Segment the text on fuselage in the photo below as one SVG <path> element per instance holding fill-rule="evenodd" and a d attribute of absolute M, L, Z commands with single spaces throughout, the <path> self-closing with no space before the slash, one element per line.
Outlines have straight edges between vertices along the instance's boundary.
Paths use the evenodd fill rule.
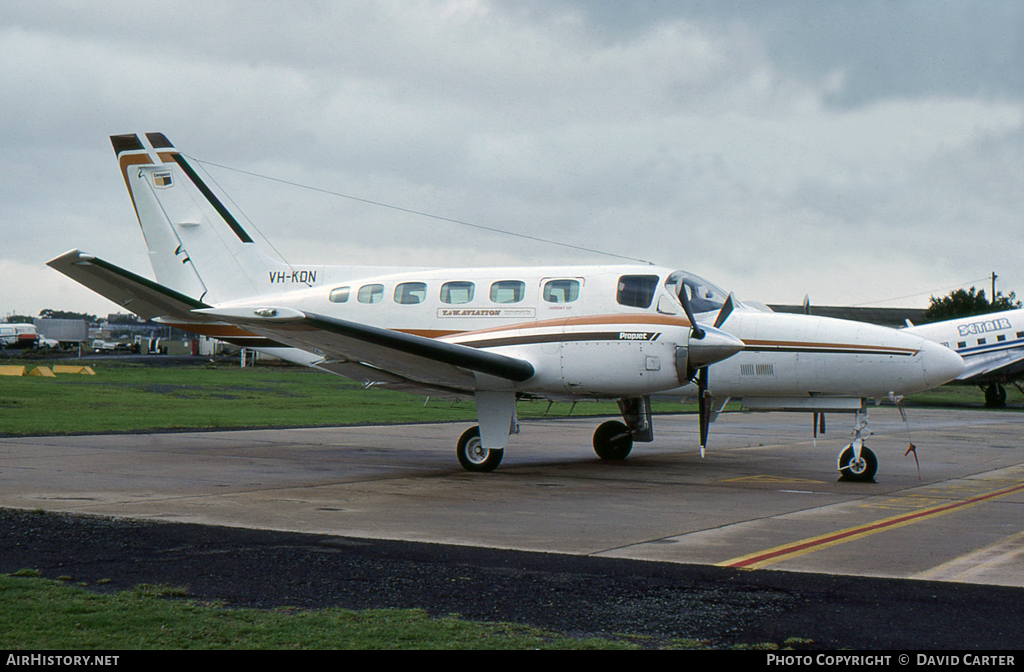
<path fill-rule="evenodd" d="M 316 271 L 302 270 L 292 270 L 291 272 L 285 271 L 269 271 L 270 284 L 289 283 L 312 284 L 316 282 Z"/>
<path fill-rule="evenodd" d="M 960 336 L 966 336 L 970 334 L 977 334 L 1004 330 L 1008 330 L 1012 328 L 1009 320 L 1004 318 L 958 325 L 958 331 Z"/>

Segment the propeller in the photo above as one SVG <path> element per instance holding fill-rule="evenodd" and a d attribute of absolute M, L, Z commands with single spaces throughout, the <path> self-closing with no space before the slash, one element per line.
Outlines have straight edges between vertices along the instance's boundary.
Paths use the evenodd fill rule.
<path fill-rule="evenodd" d="M 705 328 L 700 327 L 693 314 L 686 288 L 682 287 L 679 296 L 685 313 L 691 325 L 691 333 L 687 361 L 687 378 L 696 381 L 698 389 L 698 402 L 700 445 L 701 457 L 705 456 L 710 421 L 713 405 L 713 398 L 709 388 L 709 378 L 708 369 L 711 364 L 726 358 L 742 349 L 742 341 L 718 330 L 733 312 L 735 306 L 731 292 L 714 320 L 714 338 L 708 338 L 710 332 Z"/>

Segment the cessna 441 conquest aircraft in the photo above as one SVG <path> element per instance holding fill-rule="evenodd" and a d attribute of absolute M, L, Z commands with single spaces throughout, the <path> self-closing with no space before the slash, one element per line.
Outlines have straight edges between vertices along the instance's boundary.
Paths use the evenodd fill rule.
<path fill-rule="evenodd" d="M 956 380 L 977 385 L 984 390 L 986 405 L 992 407 L 1005 407 L 1006 395 L 1005 383 L 1012 383 L 1024 373 L 1024 308 L 986 314 L 909 327 L 903 330 L 939 343 L 956 351 L 964 359 L 965 367 Z"/>
<path fill-rule="evenodd" d="M 467 471 L 491 471 L 499 464 L 510 435 L 518 431 L 515 401 L 522 396 L 573 400 L 599 398 L 617 399 L 624 421 L 603 422 L 593 436 L 594 449 L 602 459 L 625 459 L 636 441 L 653 441 L 650 395 L 699 397 L 701 454 L 710 422 L 717 413 L 711 398 L 740 399 L 746 409 L 856 412 L 853 441 L 842 450 L 837 467 L 849 479 L 872 480 L 878 461 L 863 444 L 866 398 L 905 394 L 941 385 L 961 373 L 963 360 L 951 350 L 914 335 L 872 325 L 812 316 L 776 314 L 738 301 L 699 277 L 672 268 L 632 265 L 479 268 L 400 268 L 345 266 L 292 266 L 266 256 L 182 154 L 160 133 L 112 136 L 111 140 L 146 240 L 157 283 L 75 249 L 49 262 L 52 267 L 144 318 L 253 348 L 369 384 L 432 395 L 474 397 L 479 425 L 462 434 L 456 454 Z"/>

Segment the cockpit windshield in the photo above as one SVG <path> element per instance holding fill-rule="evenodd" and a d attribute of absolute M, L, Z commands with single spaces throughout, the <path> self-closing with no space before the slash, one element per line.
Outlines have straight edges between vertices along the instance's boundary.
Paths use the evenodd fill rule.
<path fill-rule="evenodd" d="M 689 299 L 691 308 L 695 314 L 700 313 L 720 310 L 728 296 L 727 292 L 698 276 L 682 271 L 676 271 L 671 274 L 664 283 L 667 290 L 677 296 L 684 290 Z"/>

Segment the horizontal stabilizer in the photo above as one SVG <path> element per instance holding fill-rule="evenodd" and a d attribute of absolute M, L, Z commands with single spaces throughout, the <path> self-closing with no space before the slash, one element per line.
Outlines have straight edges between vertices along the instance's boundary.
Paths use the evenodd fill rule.
<path fill-rule="evenodd" d="M 204 303 L 143 277 L 76 249 L 64 254 L 46 263 L 51 267 L 146 320 L 158 317 L 172 317 L 193 321 L 213 321 L 213 318 L 198 317 L 192 310 L 209 307 Z"/>

